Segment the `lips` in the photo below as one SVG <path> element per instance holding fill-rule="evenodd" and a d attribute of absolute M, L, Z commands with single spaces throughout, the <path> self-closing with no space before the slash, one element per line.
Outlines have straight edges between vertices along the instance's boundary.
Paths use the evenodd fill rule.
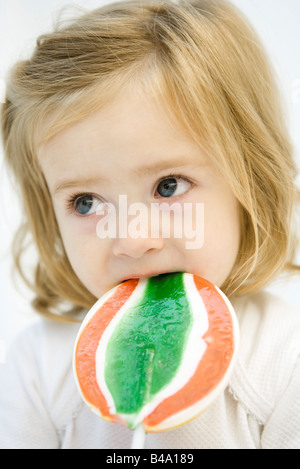
<path fill-rule="evenodd" d="M 179 271 L 176 270 L 172 270 L 170 271 L 154 271 L 139 273 L 132 274 L 123 278 L 122 279 L 120 283 L 124 282 L 128 280 L 134 279 L 145 278 L 155 277 L 161 275 L 169 273 L 174 273 Z"/>

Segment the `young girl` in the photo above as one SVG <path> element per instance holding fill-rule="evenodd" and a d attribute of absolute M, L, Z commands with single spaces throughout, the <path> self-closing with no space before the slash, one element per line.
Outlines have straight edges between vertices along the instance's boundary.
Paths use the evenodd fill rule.
<path fill-rule="evenodd" d="M 80 323 L 88 309 L 106 291 L 126 279 L 177 271 L 189 272 L 206 278 L 220 287 L 234 304 L 240 325 L 241 346 L 229 385 L 205 413 L 183 427 L 160 434 L 148 434 L 146 448 L 296 448 L 300 446 L 300 367 L 300 311 L 263 291 L 264 287 L 281 271 L 298 269 L 293 263 L 296 242 L 292 229 L 292 216 L 296 195 L 294 182 L 295 166 L 272 71 L 259 40 L 239 11 L 225 0 L 165 1 L 142 1 L 129 0 L 97 9 L 39 38 L 32 57 L 14 66 L 7 87 L 7 98 L 2 107 L 2 131 L 7 161 L 21 190 L 26 222 L 16 239 L 16 264 L 26 280 L 29 273 L 22 270 L 22 256 L 30 234 L 39 253 L 34 278 L 28 280 L 35 292 L 34 308 L 45 317 L 19 337 L 1 371 L 1 407 L 0 438 L 2 448 L 129 448 L 132 436 L 129 429 L 100 420 L 82 401 L 75 385 L 71 366 L 73 346 Z M 98 208 L 110 203 L 120 212 L 120 195 L 126 195 L 128 206 L 137 202 L 149 208 L 153 204 L 204 204 L 204 244 L 194 249 L 187 249 L 185 236 L 122 236 L 98 237 L 97 226 L 104 214 Z"/>

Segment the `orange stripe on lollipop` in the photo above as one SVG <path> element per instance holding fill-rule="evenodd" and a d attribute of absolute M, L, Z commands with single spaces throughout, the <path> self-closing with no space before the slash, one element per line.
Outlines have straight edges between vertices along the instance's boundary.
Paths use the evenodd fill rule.
<path fill-rule="evenodd" d="M 114 293 L 100 308 L 93 316 L 82 332 L 77 343 L 75 358 L 75 367 L 81 391 L 86 401 L 92 406 L 100 410 L 102 417 L 108 420 L 115 420 L 115 416 L 111 414 L 105 398 L 98 385 L 96 378 L 96 353 L 99 342 L 105 330 L 113 318 L 130 297 L 138 284 L 139 279 L 133 279 L 119 286 Z"/>

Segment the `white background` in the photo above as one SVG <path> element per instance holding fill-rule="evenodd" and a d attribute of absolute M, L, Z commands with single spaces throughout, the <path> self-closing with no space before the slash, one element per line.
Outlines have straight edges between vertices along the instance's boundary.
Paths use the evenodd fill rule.
<path fill-rule="evenodd" d="M 300 0 L 232 0 L 235 4 L 243 10 L 257 30 L 265 44 L 279 75 L 286 100 L 290 121 L 291 134 L 295 144 L 297 159 L 300 162 L 300 45 Z M 11 273 L 12 263 L 11 241 L 15 230 L 19 223 L 21 216 L 14 190 L 3 167 L 3 155 L 0 149 L 0 230 L 1 236 L 0 253 L 0 363 L 5 360 L 5 351 L 12 339 L 34 317 L 29 304 L 30 293 L 18 282 L 18 290 L 13 282 Z M 66 5 L 78 6 L 90 9 L 100 6 L 108 1 L 98 0 L 73 0 L 69 1 L 59 0 L 0 0 L 0 82 L 2 86 L 8 69 L 15 61 L 29 56 L 34 46 L 37 35 L 50 30 L 59 10 Z M 287 281 L 278 281 L 269 288 L 278 295 L 282 296 L 294 303 L 300 304 L 300 280 L 295 278 Z"/>

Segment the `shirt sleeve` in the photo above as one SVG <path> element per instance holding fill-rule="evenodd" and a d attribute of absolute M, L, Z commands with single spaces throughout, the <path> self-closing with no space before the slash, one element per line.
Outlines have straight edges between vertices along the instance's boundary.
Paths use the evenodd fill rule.
<path fill-rule="evenodd" d="M 262 449 L 300 449 L 300 361 L 299 358 L 290 381 L 285 391 L 281 397 L 273 412 L 264 428 L 262 436 Z"/>
<path fill-rule="evenodd" d="M 6 362 L 0 365 L 0 449 L 55 449 L 59 448 L 59 439 L 57 433 L 45 406 L 43 401 L 41 389 L 41 384 L 39 376 L 39 363 L 29 344 L 20 337 L 13 344 L 8 354 Z"/>

